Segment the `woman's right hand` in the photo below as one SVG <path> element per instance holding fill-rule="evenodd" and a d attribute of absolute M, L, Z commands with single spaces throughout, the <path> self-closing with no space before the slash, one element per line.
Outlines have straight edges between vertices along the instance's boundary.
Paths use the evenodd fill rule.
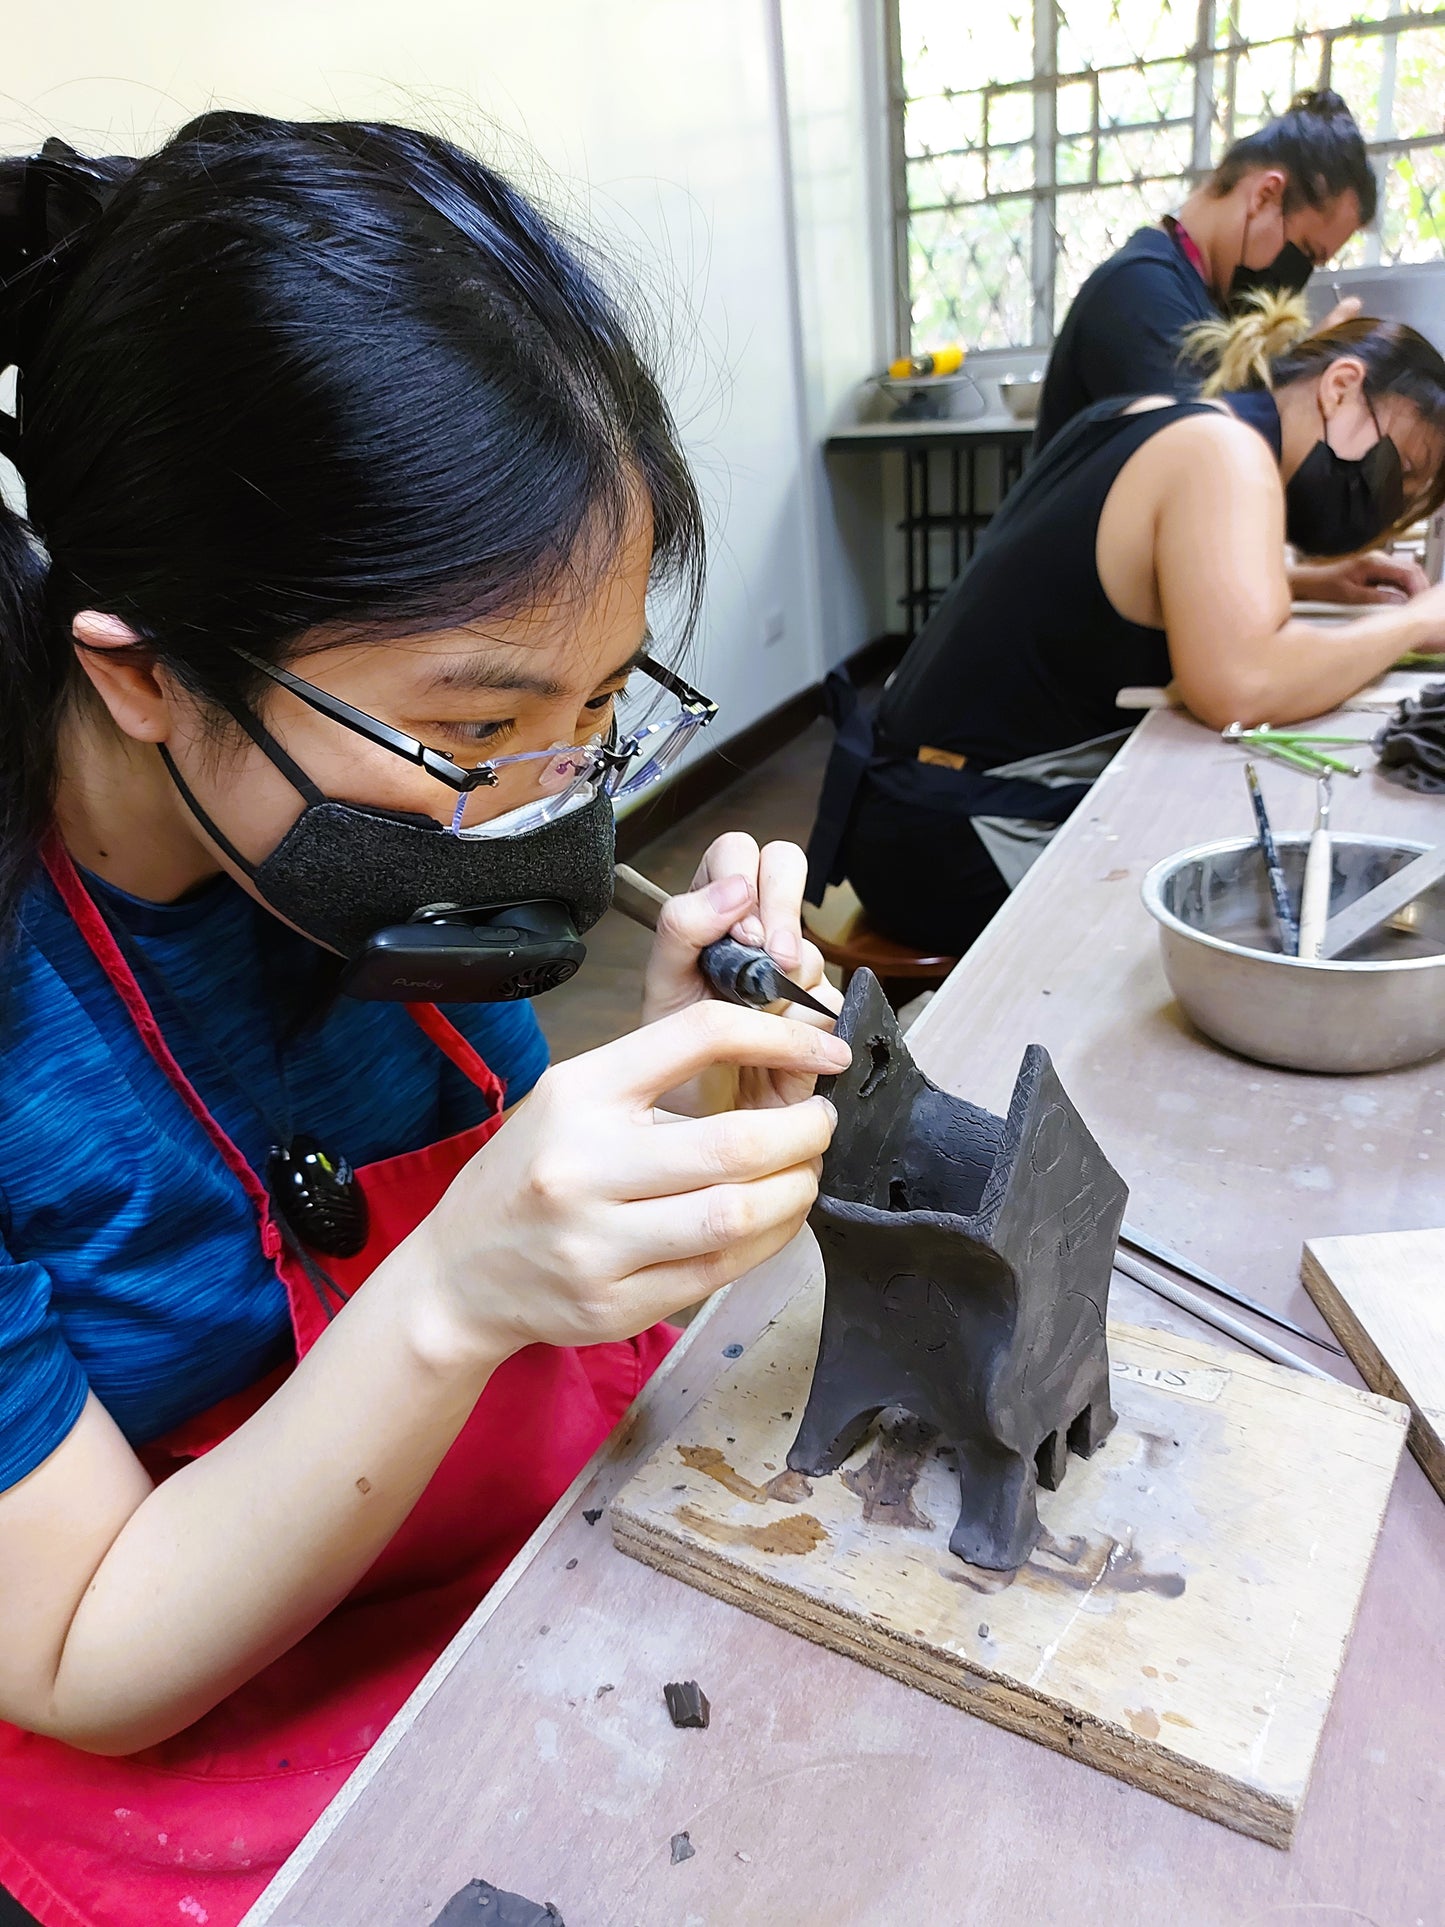
<path fill-rule="evenodd" d="M 1418 631 L 1411 645 L 1419 653 L 1445 655 L 1445 583 L 1437 583 L 1429 587 L 1412 599 L 1408 606 L 1416 621 Z"/>
<path fill-rule="evenodd" d="M 711 1001 L 698 1003 L 601 1048 L 553 1067 L 457 1178 L 410 1241 L 459 1340 L 499 1359 L 535 1341 L 569 1347 L 630 1337 L 685 1305 L 696 1302 L 780 1250 L 802 1226 L 816 1194 L 820 1163 L 837 1119 L 830 1103 L 816 1096 L 778 1108 L 732 1111 L 693 1120 L 657 1110 L 658 1097 L 714 1065 L 761 1067 L 810 1079 L 846 1069 L 851 1051 L 832 1034 L 769 1014 Z"/>

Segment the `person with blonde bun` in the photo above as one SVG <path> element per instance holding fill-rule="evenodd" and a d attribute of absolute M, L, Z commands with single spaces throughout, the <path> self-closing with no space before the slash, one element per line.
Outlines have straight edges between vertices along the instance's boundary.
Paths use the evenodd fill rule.
<path fill-rule="evenodd" d="M 1198 323 L 1218 321 L 1259 292 L 1295 293 L 1376 213 L 1377 185 L 1362 136 L 1343 98 L 1327 88 L 1298 95 L 1282 115 L 1234 142 L 1209 177 L 1192 191 L 1177 213 L 1139 231 L 1089 276 L 1070 305 L 1048 365 L 1034 445 L 1039 452 L 1079 410 L 1111 396 L 1194 392 L 1198 378 L 1180 348 Z M 1412 560 L 1375 551 L 1339 559 L 1292 556 L 1288 562 L 1292 593 L 1299 598 L 1361 604 L 1401 599 L 1426 587 L 1424 574 Z M 1358 302 L 1349 298 L 1334 309 L 1324 326 L 1358 314 Z"/>
<path fill-rule="evenodd" d="M 1445 652 L 1445 585 L 1325 628 L 1292 615 L 1285 540 L 1317 553 L 1357 552 L 1433 512 L 1445 498 L 1445 359 L 1407 325 L 1355 317 L 1313 334 L 1298 299 L 1257 292 L 1237 317 L 1204 323 L 1187 340 L 1205 392 L 1104 401 L 1078 414 L 1033 463 L 991 524 L 973 559 L 910 647 L 873 720 L 871 754 L 860 749 L 861 717 L 841 734 L 810 852 L 809 901 L 846 875 L 878 930 L 907 944 L 955 954 L 969 945 L 1138 720 L 1116 705 L 1122 687 L 1168 684 L 1207 728 L 1302 721 L 1333 708 L 1407 651 Z"/>

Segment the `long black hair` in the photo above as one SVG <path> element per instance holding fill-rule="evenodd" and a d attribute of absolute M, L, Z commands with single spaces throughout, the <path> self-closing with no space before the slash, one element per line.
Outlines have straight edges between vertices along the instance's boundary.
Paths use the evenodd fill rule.
<path fill-rule="evenodd" d="M 1300 92 L 1291 101 L 1286 112 L 1232 143 L 1208 179 L 1211 192 L 1218 197 L 1228 194 L 1247 171 L 1278 168 L 1287 176 L 1283 206 L 1288 213 L 1303 205 L 1320 209 L 1350 191 L 1358 198 L 1361 225 L 1368 225 L 1377 214 L 1378 186 L 1360 130 L 1343 98 L 1330 88 Z"/>
<path fill-rule="evenodd" d="M 666 404 L 618 307 L 580 253 L 502 176 L 441 138 L 385 123 L 293 123 L 253 114 L 208 112 L 144 160 L 87 160 L 53 140 L 33 159 L 0 161 L 0 367 L 19 366 L 17 419 L 0 416 L 0 450 L 13 456 L 26 487 L 27 520 L 0 507 L 0 928 L 11 917 L 54 807 L 59 722 L 78 680 L 70 624 L 82 607 L 115 614 L 142 637 L 149 656 L 216 712 L 256 697 L 259 678 L 228 644 L 279 661 L 319 624 L 395 636 L 522 608 L 600 534 L 616 545 L 641 494 L 652 510 L 655 572 L 681 584 L 684 627 L 697 614 L 704 550 L 702 511 Z"/>

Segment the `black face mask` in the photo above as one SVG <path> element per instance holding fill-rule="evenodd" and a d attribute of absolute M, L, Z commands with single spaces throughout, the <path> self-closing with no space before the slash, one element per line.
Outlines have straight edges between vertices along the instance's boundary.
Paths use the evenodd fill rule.
<path fill-rule="evenodd" d="M 1400 520 L 1404 506 L 1403 470 L 1398 450 L 1390 437 L 1382 433 L 1372 448 L 1359 458 L 1343 458 L 1329 446 L 1327 420 L 1324 440 L 1316 443 L 1286 486 L 1286 538 L 1302 552 L 1312 556 L 1345 556 L 1369 545 Z"/>
<path fill-rule="evenodd" d="M 1288 240 L 1273 260 L 1261 268 L 1248 268 L 1242 264 L 1236 268 L 1231 278 L 1228 299 L 1230 307 L 1239 307 L 1246 297 L 1257 291 L 1297 294 L 1302 292 L 1310 279 L 1314 265 L 1309 256 Z"/>
<path fill-rule="evenodd" d="M 586 954 L 579 935 L 597 922 L 612 902 L 615 827 L 611 798 L 600 790 L 538 827 L 511 835 L 452 834 L 428 816 L 343 803 L 326 797 L 253 715 L 238 710 L 235 718 L 305 800 L 306 807 L 272 852 L 257 866 L 246 860 L 199 806 L 163 746 L 165 764 L 194 817 L 270 908 L 318 944 L 350 960 L 340 988 L 352 997 L 403 1001 L 491 1002 L 536 996 L 572 977 Z"/>

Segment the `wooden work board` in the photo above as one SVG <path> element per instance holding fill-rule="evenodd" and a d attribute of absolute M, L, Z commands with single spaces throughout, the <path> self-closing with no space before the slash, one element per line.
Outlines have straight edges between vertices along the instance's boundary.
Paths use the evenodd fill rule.
<path fill-rule="evenodd" d="M 808 1479 L 784 1469 L 816 1357 L 822 1293 L 816 1277 L 615 1498 L 611 1518 L 617 1547 L 653 1566 L 905 1682 L 1265 1842 L 1289 1846 L 1405 1438 L 1406 1412 L 1397 1403 L 1205 1343 L 1123 1324 L 1110 1327 L 1112 1387 L 1120 1424 L 1092 1461 L 1073 1459 L 1059 1491 L 1038 1494 L 1045 1536 L 1016 1576 L 967 1566 L 947 1551 L 959 1495 L 953 1455 L 886 1420 L 833 1478 Z"/>
<path fill-rule="evenodd" d="M 1406 1403 L 1412 1412 L 1407 1442 L 1438 1492 L 1445 1498 L 1445 1229 L 1324 1238 L 1305 1243 L 1301 1273 L 1305 1286 L 1367 1384 L 1376 1391 Z"/>

